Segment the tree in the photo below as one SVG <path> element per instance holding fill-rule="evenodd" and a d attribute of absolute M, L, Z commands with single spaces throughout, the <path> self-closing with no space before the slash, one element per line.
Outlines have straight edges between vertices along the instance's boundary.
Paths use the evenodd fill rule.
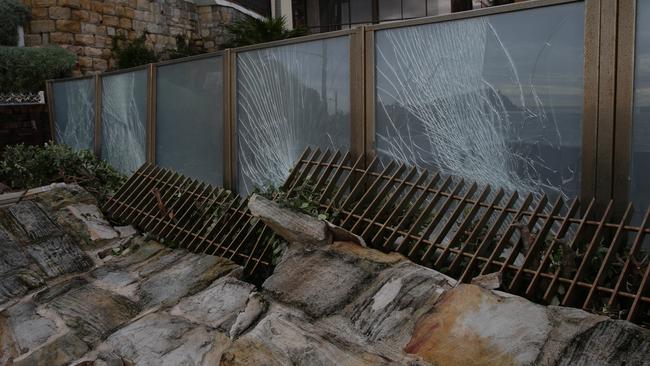
<path fill-rule="evenodd" d="M 258 19 L 250 17 L 246 17 L 238 20 L 227 26 L 226 29 L 230 36 L 230 40 L 220 45 L 224 48 L 232 48 L 290 38 L 305 35 L 306 31 L 300 28 L 292 30 L 287 29 L 286 25 L 286 21 L 284 17 Z"/>

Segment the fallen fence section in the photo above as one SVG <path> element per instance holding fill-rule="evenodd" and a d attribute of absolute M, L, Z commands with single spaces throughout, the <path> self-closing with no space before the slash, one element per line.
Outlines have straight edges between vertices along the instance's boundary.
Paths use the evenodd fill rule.
<path fill-rule="evenodd" d="M 252 274 L 256 272 L 266 273 L 272 269 L 271 255 L 273 243 L 277 242 L 275 234 L 261 222 L 250 215 L 247 206 L 248 199 L 242 199 L 233 192 L 191 179 L 172 171 L 149 164 L 145 164 L 136 172 L 104 206 L 104 211 L 113 219 L 132 224 L 142 231 L 151 234 L 171 247 L 181 247 L 193 252 L 214 255 L 230 259 L 244 266 L 245 274 Z"/>
<path fill-rule="evenodd" d="M 352 159 L 350 153 L 306 149 L 283 186 L 283 199 L 308 199 L 317 201 L 320 215 L 362 237 L 371 246 L 379 250 L 400 252 L 415 262 L 432 268 L 465 282 L 475 279 L 490 282 L 492 287 L 521 295 L 538 302 L 574 307 L 646 325 L 650 323 L 650 269 L 648 255 L 643 252 L 649 230 L 650 209 L 646 211 L 641 226 L 631 226 L 632 206 L 628 206 L 620 221 L 612 222 L 612 201 L 606 206 L 603 215 L 596 215 L 594 200 L 583 207 L 577 199 L 567 203 L 561 197 L 551 198 L 543 194 L 520 194 L 415 169 L 394 161 Z M 251 216 L 246 205 L 248 201 L 222 188 L 215 188 L 166 169 L 145 163 L 107 203 L 103 209 L 112 217 L 131 224 L 167 242 L 192 251 L 229 258 L 243 265 L 247 274 L 266 273 L 272 269 L 272 251 L 279 238 L 265 225 Z"/>
<path fill-rule="evenodd" d="M 583 206 L 576 200 L 567 203 L 560 197 L 550 198 L 546 195 L 529 193 L 524 195 L 408 167 L 395 161 L 375 160 L 363 163 L 361 157 L 353 162 L 350 155 L 334 151 L 306 150 L 285 185 L 289 199 L 307 189 L 312 197 L 317 197 L 322 213 L 339 225 L 364 238 L 372 247 L 385 251 L 398 251 L 414 261 L 466 282 L 478 276 L 500 272 L 500 289 L 543 303 L 570 306 L 648 325 L 650 268 L 645 243 L 650 210 L 646 211 L 640 227 L 629 225 L 633 210 L 630 204 L 619 222 L 611 222 L 612 202 L 605 208 L 602 216 L 596 217 L 594 200 Z"/>

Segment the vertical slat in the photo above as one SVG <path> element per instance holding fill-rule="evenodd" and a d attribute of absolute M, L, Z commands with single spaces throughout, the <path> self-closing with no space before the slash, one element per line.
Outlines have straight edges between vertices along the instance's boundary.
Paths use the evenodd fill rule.
<path fill-rule="evenodd" d="M 232 100 L 234 97 L 231 93 L 232 89 L 233 77 L 231 70 L 232 64 L 232 53 L 230 49 L 226 49 L 223 55 L 220 59 L 222 63 L 222 78 L 223 82 L 222 89 L 222 100 L 223 112 L 222 116 L 223 120 L 223 169 L 222 174 L 223 178 L 223 188 L 234 190 L 234 173 L 232 168 L 233 164 L 233 137 L 232 112 Z"/>
<path fill-rule="evenodd" d="M 581 161 L 582 178 L 581 183 L 581 197 L 583 202 L 587 202 L 595 196 L 596 162 L 597 134 L 599 106 L 599 90 L 600 38 L 600 6 L 601 0 L 586 0 L 585 5 L 584 56 L 584 90 L 582 128 Z"/>
<path fill-rule="evenodd" d="M 432 178 L 424 189 L 420 190 L 418 197 L 402 218 L 398 224 L 391 230 L 392 232 L 387 240 L 383 243 L 383 250 L 390 249 L 394 241 L 395 241 L 400 230 L 402 230 L 405 223 L 422 204 L 429 195 L 431 190 L 435 187 L 440 178 L 440 174 L 436 173 Z M 394 251 L 400 252 L 403 244 L 407 240 L 403 240 Z M 415 223 L 419 222 L 424 216 L 424 212 L 428 210 L 426 208 L 418 217 Z M 407 235 L 407 237 L 411 235 L 412 231 L 414 231 L 417 225 L 412 225 Z M 448 177 L 443 184 L 444 188 L 451 181 Z M 432 205 L 431 201 L 428 205 Z"/>
<path fill-rule="evenodd" d="M 635 257 L 637 253 L 641 248 L 645 237 L 645 229 L 650 222 L 650 207 L 648 207 L 645 214 L 641 225 L 638 229 L 637 235 L 636 235 L 633 243 L 630 249 L 616 284 L 608 302 L 608 306 L 611 307 L 613 306 L 624 282 L 628 272 L 633 264 L 632 261 Z"/>
<path fill-rule="evenodd" d="M 592 284 L 588 294 L 582 306 L 583 309 L 587 310 L 591 304 L 591 301 L 599 286 L 607 269 L 611 266 L 611 262 L 614 256 L 618 251 L 619 245 L 622 241 L 622 237 L 625 232 L 623 229 L 630 219 L 633 211 L 633 205 L 630 203 L 617 227 L 614 237 L 612 239 L 607 251 L 606 255 L 601 264 L 597 274 Z"/>
<path fill-rule="evenodd" d="M 535 208 L 531 214 L 525 226 L 532 232 L 533 229 L 538 217 L 539 213 L 543 211 L 547 204 L 548 199 L 545 193 L 539 200 Z M 501 266 L 500 271 L 505 272 L 508 267 L 514 260 L 519 255 L 520 249 L 520 245 L 523 241 L 523 237 L 519 237 L 521 238 L 514 244 L 510 253 Z M 524 257 L 529 253 L 523 253 Z"/>
<path fill-rule="evenodd" d="M 50 142 L 56 142 L 55 127 L 54 104 L 54 96 L 52 84 L 52 80 L 46 80 L 46 91 L 47 105 L 49 121 L 50 135 Z"/>
<path fill-rule="evenodd" d="M 476 183 L 473 183 L 460 200 L 458 201 L 456 206 L 442 228 L 432 242 L 433 245 L 429 246 L 421 258 L 421 262 L 426 262 L 432 256 L 435 251 L 436 245 L 442 245 L 445 237 L 465 208 L 466 203 L 474 194 L 478 186 Z M 447 207 L 446 207 L 439 212 L 447 211 Z M 445 251 L 449 249 L 449 245 L 446 245 Z M 452 194 L 450 198 L 454 199 Z"/>
<path fill-rule="evenodd" d="M 519 197 L 517 192 L 513 191 L 510 195 L 506 203 L 493 223 L 469 261 L 458 282 L 466 282 L 470 280 L 469 276 L 470 276 L 479 259 L 478 257 L 487 250 L 492 239 L 496 234 L 503 223 L 503 222 L 508 215 L 508 211 L 515 204 Z"/>
<path fill-rule="evenodd" d="M 564 306 L 572 305 L 575 298 L 576 285 L 582 278 L 587 268 L 590 264 L 593 258 L 595 251 L 598 246 L 604 232 L 605 225 L 610 218 L 612 210 L 613 202 L 610 200 L 591 240 L 586 250 L 582 257 L 582 259 L 577 271 L 563 299 L 562 304 Z M 577 245 L 572 248 L 577 252 L 579 249 Z"/>
<path fill-rule="evenodd" d="M 412 258 L 415 254 L 421 247 L 423 243 L 426 239 L 433 231 L 437 226 L 440 221 L 444 216 L 447 210 L 452 203 L 455 199 L 454 196 L 458 194 L 462 189 L 465 185 L 464 179 L 460 179 L 452 191 L 448 193 L 447 197 L 443 203 L 435 214 L 432 220 L 414 244 L 408 254 L 408 258 Z M 438 243 L 432 242 L 434 243 L 430 243 L 431 246 L 435 246 Z M 431 205 L 431 209 L 435 208 L 435 205 Z M 405 238 L 405 242 L 409 240 L 409 237 Z M 430 247 L 427 249 L 429 250 L 432 248 Z"/>
<path fill-rule="evenodd" d="M 578 241 L 582 237 L 586 223 L 591 216 L 593 212 L 595 205 L 595 199 L 592 199 L 586 209 L 579 224 L 574 237 L 569 247 L 575 251 Z M 561 272 L 561 268 L 557 268 L 554 272 L 553 277 L 550 282 L 545 292 L 543 297 L 544 301 L 549 302 L 551 301 L 551 299 L 555 292 L 555 287 L 557 286 L 559 277 Z M 552 250 L 553 246 L 549 249 Z M 550 256 L 553 253 L 549 253 Z"/>
<path fill-rule="evenodd" d="M 570 206 L 555 236 L 555 240 L 553 240 L 545 252 L 541 261 L 530 282 L 529 283 L 525 293 L 529 297 L 533 297 L 533 293 L 535 289 L 547 262 L 550 260 L 558 240 L 563 238 L 571 224 L 570 220 L 576 213 L 579 207 L 579 202 L 576 198 Z"/>
<path fill-rule="evenodd" d="M 409 202 L 413 195 L 416 191 L 418 186 L 425 180 L 428 175 L 427 170 L 421 172 L 416 180 L 407 192 L 397 204 L 389 216 L 381 226 L 380 228 L 370 241 L 376 245 L 375 241 L 379 238 L 381 234 L 392 222 L 395 216 L 399 214 L 404 207 L 405 204 Z M 368 232 L 374 224 L 378 215 L 376 215 L 371 221 L 371 223 L 365 228 L 361 234 L 362 238 L 367 236 Z M 406 184 L 407 179 L 404 179 L 396 189 L 396 192 L 401 191 Z M 410 177 L 417 172 L 417 168 L 413 167 L 411 171 L 409 172 L 408 177 Z M 384 211 L 388 205 L 388 201 L 379 211 Z M 397 197 L 396 194 L 393 198 Z M 382 247 L 386 244 L 384 243 Z"/>
<path fill-rule="evenodd" d="M 645 263 L 645 270 L 641 282 L 634 297 L 634 299 L 629 311 L 627 318 L 628 321 L 634 321 L 636 318 L 642 296 L 646 293 L 648 288 L 650 284 L 650 263 Z"/>
<path fill-rule="evenodd" d="M 480 272 L 481 276 L 487 274 L 490 269 L 490 266 L 495 259 L 499 258 L 501 254 L 505 249 L 505 245 L 509 240 L 512 234 L 514 228 L 513 224 L 520 218 L 527 209 L 533 199 L 533 195 L 530 193 L 528 193 L 522 204 L 513 217 L 508 226 L 506 230 L 495 247 L 492 251 L 488 259 L 482 268 Z"/>
<path fill-rule="evenodd" d="M 500 202 L 504 194 L 505 193 L 503 189 L 499 189 L 491 201 L 488 207 L 486 208 L 481 217 L 468 236 L 461 244 L 459 253 L 455 257 L 452 261 L 449 267 L 449 273 L 452 274 L 456 273 L 458 267 L 461 261 L 464 256 L 463 254 L 467 248 L 467 246 L 479 237 L 482 227 L 487 223 L 489 218 L 491 217 L 496 205 Z M 478 247 L 475 249 L 478 250 Z"/>
<path fill-rule="evenodd" d="M 380 198 L 380 194 L 373 194 L 383 180 L 384 176 L 393 170 L 395 162 L 391 160 L 385 167 L 383 171 L 380 175 L 376 176 L 368 188 L 366 188 L 364 193 L 355 205 L 354 205 L 346 219 L 342 222 L 341 226 L 348 227 L 348 224 L 355 220 L 354 216 L 355 216 L 358 208 L 362 207 L 369 196 L 374 196 L 374 198 L 369 205 L 365 205 L 366 208 L 360 218 L 356 220 L 356 222 L 363 220 L 371 208 Z M 393 173 L 390 179 L 392 182 L 403 170 L 405 166 L 402 162 L 397 169 Z M 354 191 L 359 187 L 363 180 L 360 180 L 355 187 L 355 190 L 350 194 L 342 207 L 346 209 L 348 200 L 354 197 Z M 389 187 L 389 183 L 385 183 L 384 188 Z"/>
<path fill-rule="evenodd" d="M 550 211 L 548 212 L 548 216 L 536 236 L 529 250 L 525 255 L 523 263 L 517 271 L 508 286 L 509 291 L 516 291 L 522 278 L 523 278 L 524 271 L 538 255 L 542 245 L 545 241 L 547 234 L 554 224 L 553 216 L 557 215 L 563 205 L 562 195 L 558 195 L 558 196 Z M 531 226 L 535 221 L 529 221 L 528 227 L 532 229 Z"/>
<path fill-rule="evenodd" d="M 457 243 L 459 238 L 466 230 L 479 209 L 481 204 L 485 198 L 489 195 L 491 188 L 489 185 L 485 185 L 484 188 L 475 202 L 465 216 L 462 223 L 459 226 L 455 234 L 444 249 L 436 261 L 434 266 L 438 268 L 443 264 L 444 259 L 448 254 L 451 247 Z M 468 196 L 466 195 L 462 202 L 457 208 L 457 210 L 464 209 L 463 203 Z M 461 251 L 458 256 L 462 255 L 463 242 L 458 244 Z M 451 218 L 448 223 L 452 222 Z M 440 241 L 436 238 L 436 242 Z"/>
<path fill-rule="evenodd" d="M 156 164 L 156 144 L 157 104 L 157 66 L 154 64 L 149 64 L 147 69 L 148 77 L 148 96 L 147 101 L 148 105 L 147 122 L 147 149 L 146 147 L 147 155 L 147 161 L 152 164 Z"/>
<path fill-rule="evenodd" d="M 368 161 L 376 156 L 375 149 L 375 96 L 375 35 L 374 30 L 363 29 L 365 30 L 364 38 L 365 38 L 364 48 L 365 58 L 365 68 L 364 72 L 365 76 L 365 154 Z"/>
<path fill-rule="evenodd" d="M 631 161 L 631 150 L 633 127 L 633 119 L 635 51 L 636 17 L 636 1 L 618 0 L 618 35 L 616 69 L 616 83 L 615 126 L 614 157 L 613 184 L 613 197 L 615 201 L 614 217 L 618 218 L 625 207 L 624 203 L 628 200 L 630 181 L 629 181 Z"/>
<path fill-rule="evenodd" d="M 364 100 L 365 96 L 364 73 L 366 65 L 365 60 L 365 26 L 361 26 L 354 31 L 350 36 L 350 50 L 349 54 L 350 70 L 350 120 L 351 124 L 350 141 L 351 152 L 354 157 L 365 156 L 364 152 L 365 146 L 365 105 Z"/>

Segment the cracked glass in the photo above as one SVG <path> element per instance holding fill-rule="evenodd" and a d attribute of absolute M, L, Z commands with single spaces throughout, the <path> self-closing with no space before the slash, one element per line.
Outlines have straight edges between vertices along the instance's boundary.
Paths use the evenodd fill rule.
<path fill-rule="evenodd" d="M 421 168 L 437 169 L 446 174 L 507 189 L 572 198 L 579 194 L 583 92 L 584 4 L 579 2 L 495 15 L 377 31 L 375 52 L 376 66 L 376 150 L 381 158 L 393 158 Z"/>
<path fill-rule="evenodd" d="M 239 193 L 249 193 L 256 187 L 278 186 L 285 180 L 296 160 L 307 146 L 348 150 L 350 142 L 350 99 L 349 36 L 341 37 L 243 52 L 237 55 L 237 168 Z"/>
<path fill-rule="evenodd" d="M 95 80 L 91 78 L 53 82 L 52 86 L 53 98 L 54 128 L 54 137 L 57 143 L 63 144 L 69 146 L 76 151 L 83 150 L 93 151 L 94 141 L 95 109 Z"/>

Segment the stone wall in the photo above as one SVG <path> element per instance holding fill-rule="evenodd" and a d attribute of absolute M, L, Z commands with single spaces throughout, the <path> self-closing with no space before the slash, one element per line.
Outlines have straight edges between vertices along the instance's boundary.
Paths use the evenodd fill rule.
<path fill-rule="evenodd" d="M 176 36 L 181 35 L 198 47 L 203 47 L 207 51 L 215 51 L 224 40 L 224 26 L 237 17 L 245 16 L 234 8 L 216 5 L 207 5 L 197 6 L 194 2 L 181 0 L 22 0 L 31 10 L 31 20 L 26 29 L 26 46 L 42 46 L 50 44 L 58 44 L 79 56 L 77 75 L 106 71 L 114 68 L 116 63 L 113 53 L 114 42 L 131 41 L 145 34 L 146 45 L 155 51 L 162 59 L 166 58 L 168 51 L 176 49 Z"/>

